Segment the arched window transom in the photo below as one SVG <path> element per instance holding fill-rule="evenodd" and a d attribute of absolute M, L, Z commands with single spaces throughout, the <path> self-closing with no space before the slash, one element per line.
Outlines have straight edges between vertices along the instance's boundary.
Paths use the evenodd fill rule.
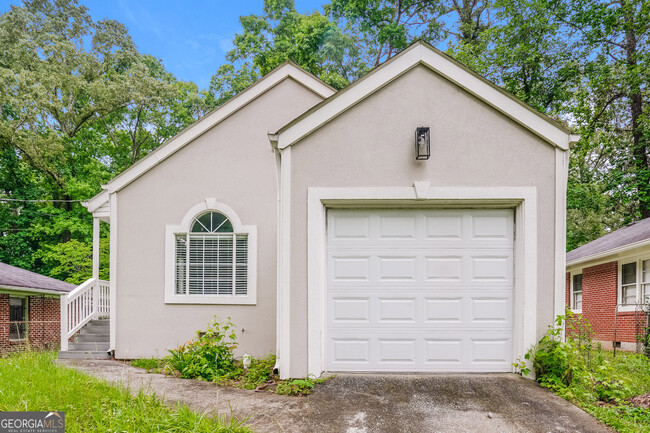
<path fill-rule="evenodd" d="M 233 233 L 233 228 L 232 224 L 225 215 L 217 212 L 210 212 L 202 215 L 195 219 L 191 227 L 191 233 Z"/>

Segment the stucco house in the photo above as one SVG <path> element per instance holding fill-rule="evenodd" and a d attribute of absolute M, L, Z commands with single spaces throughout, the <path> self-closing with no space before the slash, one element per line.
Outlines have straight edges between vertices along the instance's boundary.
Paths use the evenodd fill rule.
<path fill-rule="evenodd" d="M 0 354 L 22 347 L 28 344 L 32 347 L 55 348 L 59 346 L 60 326 L 60 297 L 65 296 L 76 287 L 72 284 L 6 264 L 0 262 Z"/>
<path fill-rule="evenodd" d="M 110 223 L 110 347 L 116 358 L 163 356 L 167 350 L 187 341 L 214 316 L 231 317 L 239 329 L 239 350 L 259 357 L 275 352 L 281 378 L 320 375 L 323 371 L 482 372 L 512 371 L 512 363 L 543 335 L 547 327 L 564 308 L 565 196 L 569 145 L 577 136 L 425 43 L 417 42 L 338 93 L 292 63 L 286 63 L 172 139 L 104 186 L 104 190 L 86 205 L 95 218 L 97 242 L 100 220 Z"/>
<path fill-rule="evenodd" d="M 637 336 L 642 334 L 645 325 L 647 304 L 650 293 L 650 218 L 630 224 L 567 253 L 566 288 L 566 305 L 573 311 L 582 315 L 591 325 L 595 340 L 602 343 L 605 348 L 619 347 L 625 350 L 636 350 Z"/>

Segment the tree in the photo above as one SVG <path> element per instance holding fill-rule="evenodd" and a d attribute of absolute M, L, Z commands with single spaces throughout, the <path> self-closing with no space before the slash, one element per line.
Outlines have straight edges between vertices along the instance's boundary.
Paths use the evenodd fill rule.
<path fill-rule="evenodd" d="M 326 13 L 353 32 L 358 33 L 365 46 L 364 52 L 370 65 L 375 66 L 390 58 L 416 40 L 421 39 L 435 45 L 444 42 L 450 37 L 468 46 L 476 46 L 480 44 L 482 33 L 490 26 L 487 4 L 479 0 L 334 0 L 325 7 Z"/>

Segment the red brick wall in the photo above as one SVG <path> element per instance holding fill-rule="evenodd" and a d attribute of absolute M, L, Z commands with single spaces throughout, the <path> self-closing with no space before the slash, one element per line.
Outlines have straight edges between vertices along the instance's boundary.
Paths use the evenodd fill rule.
<path fill-rule="evenodd" d="M 59 299 L 36 295 L 28 297 L 28 339 L 29 345 L 33 348 L 44 348 L 57 350 L 60 346 L 60 306 Z M 13 349 L 24 347 L 24 342 L 14 342 L 9 340 L 9 294 L 0 294 L 0 353 L 4 353 Z"/>
<path fill-rule="evenodd" d="M 9 317 L 10 313 L 9 304 L 9 294 L 0 294 L 0 353 L 4 353 L 8 351 L 10 347 L 9 340 Z"/>
<path fill-rule="evenodd" d="M 618 262 L 614 261 L 582 269 L 582 315 L 584 319 L 588 320 L 594 333 L 594 340 L 614 342 L 615 314 L 618 291 Z M 616 341 L 623 342 L 636 343 L 636 320 L 642 320 L 641 316 L 636 317 L 636 312 L 619 312 L 617 319 Z M 566 304 L 570 306 L 570 276 L 567 272 L 566 279 Z"/>

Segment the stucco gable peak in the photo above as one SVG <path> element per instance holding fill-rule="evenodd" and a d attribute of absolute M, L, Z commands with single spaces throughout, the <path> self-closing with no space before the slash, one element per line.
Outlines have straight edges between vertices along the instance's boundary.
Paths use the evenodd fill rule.
<path fill-rule="evenodd" d="M 283 149 L 296 143 L 350 108 L 379 90 L 409 70 L 419 65 L 424 66 L 473 95 L 551 144 L 563 150 L 568 150 L 571 144 L 580 138 L 571 134 L 569 130 L 549 117 L 537 111 L 514 96 L 441 51 L 422 41 L 417 41 L 394 57 L 375 68 L 363 77 L 314 107 L 282 128 L 274 135 L 277 139 L 277 148 Z"/>
<path fill-rule="evenodd" d="M 187 127 L 155 150 L 109 182 L 104 188 L 109 193 L 117 192 L 194 140 L 224 120 L 250 103 L 284 80 L 292 79 L 324 99 L 334 94 L 335 90 L 312 74 L 299 67 L 295 62 L 286 61 L 246 89 L 238 94 L 222 105 Z M 87 202 L 93 206 L 102 193 Z"/>

